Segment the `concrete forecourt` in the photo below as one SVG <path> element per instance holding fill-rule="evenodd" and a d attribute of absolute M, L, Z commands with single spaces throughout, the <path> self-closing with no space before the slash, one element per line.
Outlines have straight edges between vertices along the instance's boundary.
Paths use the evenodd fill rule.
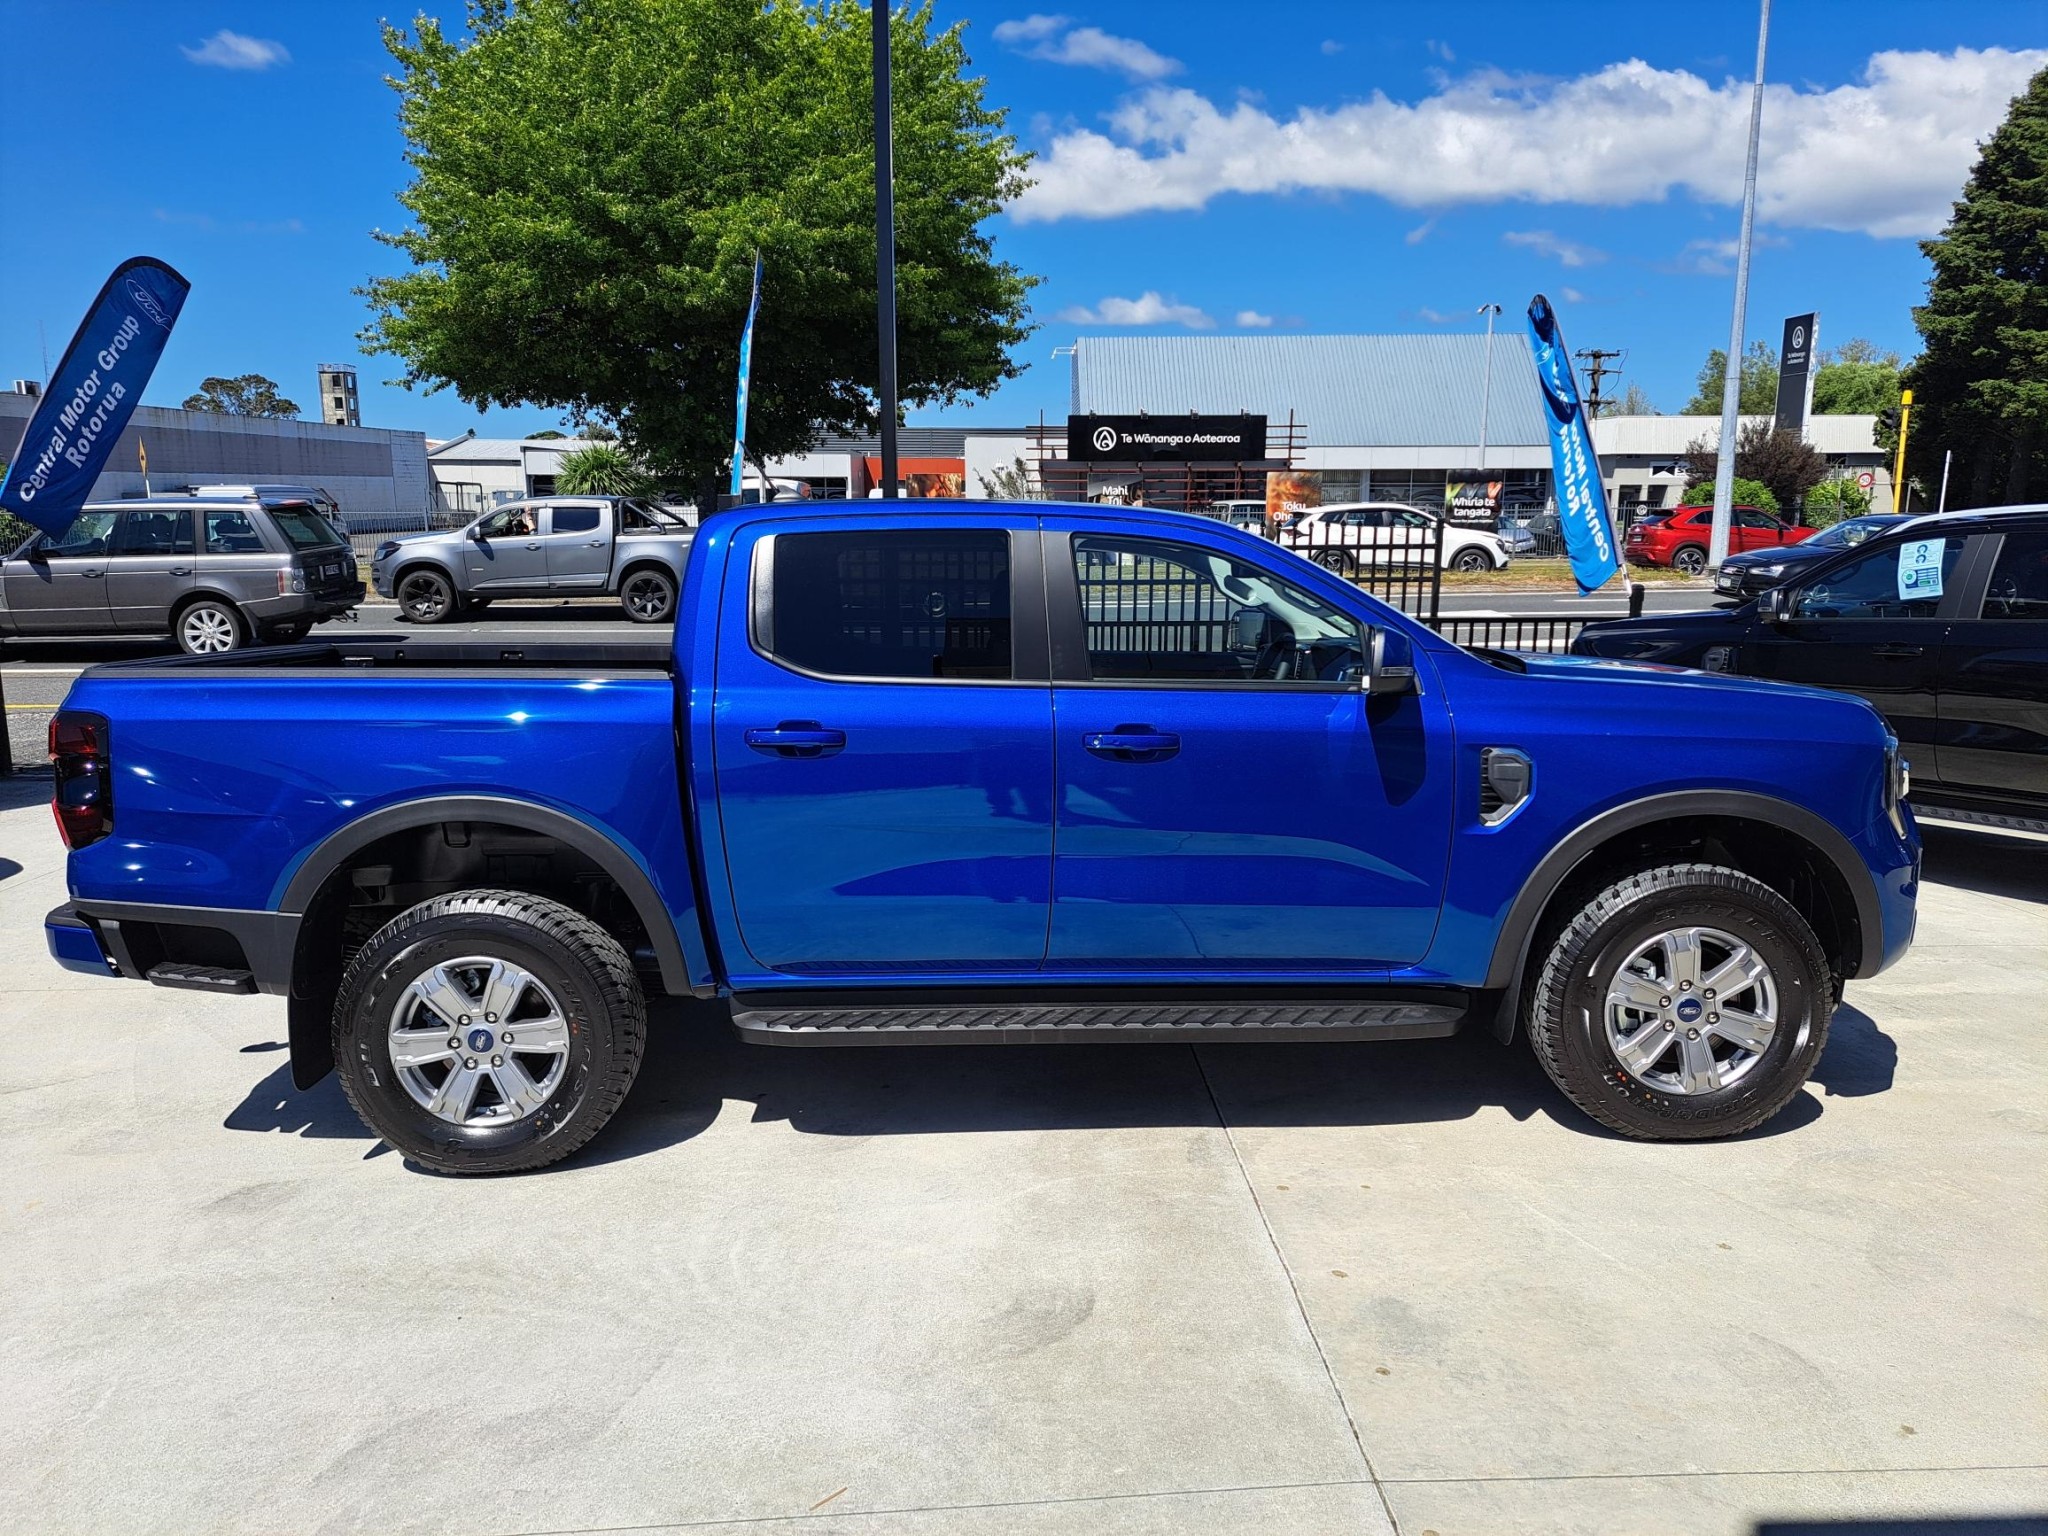
<path fill-rule="evenodd" d="M 1855 986 L 1803 1096 L 1761 1132 L 1729 1143 L 1655 1145 L 1606 1137 L 1549 1088 L 1531 1059 L 1474 1032 L 1449 1043 L 785 1052 L 739 1045 L 707 1005 L 662 1002 L 640 1086 L 607 1135 L 545 1177 L 456 1181 L 419 1173 L 362 1130 L 331 1076 L 304 1096 L 290 1089 L 276 1001 L 110 985 L 50 965 L 37 928 L 65 888 L 43 779 L 0 787 L 0 903 L 9 1050 L 0 1066 L 0 1272 L 6 1327 L 0 1378 L 0 1530 L 277 1531 L 1361 1532 L 1648 1531 L 1744 1536 L 1777 1520 L 2036 1515 L 2048 1510 L 2048 1035 L 2019 999 L 2048 993 L 2048 870 L 2038 846 L 1930 831 L 1918 945 L 1893 971 Z"/>

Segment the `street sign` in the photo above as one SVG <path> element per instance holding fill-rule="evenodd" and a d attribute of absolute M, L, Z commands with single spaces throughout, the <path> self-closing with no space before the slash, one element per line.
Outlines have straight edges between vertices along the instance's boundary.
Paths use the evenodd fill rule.
<path fill-rule="evenodd" d="M 1784 323 L 1775 416 L 1777 428 L 1802 434 L 1811 405 L 1812 361 L 1817 345 L 1817 312 L 1788 318 Z"/>
<path fill-rule="evenodd" d="M 1067 457 L 1076 462 L 1121 463 L 1160 461 L 1245 463 L 1266 459 L 1267 418 L 1261 414 L 1168 416 L 1075 414 L 1069 416 Z"/>
<path fill-rule="evenodd" d="M 1868 491 L 1873 490 L 1875 483 L 1875 476 L 1873 472 L 1865 470 L 1856 476 L 1856 483 L 1861 490 Z"/>

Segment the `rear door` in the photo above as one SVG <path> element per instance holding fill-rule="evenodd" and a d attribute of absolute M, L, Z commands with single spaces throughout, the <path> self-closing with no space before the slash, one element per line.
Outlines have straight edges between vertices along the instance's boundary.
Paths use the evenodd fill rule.
<path fill-rule="evenodd" d="M 192 586 L 196 562 L 192 510 L 188 509 L 133 509 L 117 515 L 107 567 L 107 597 L 113 625 L 118 629 L 161 632 L 169 628 L 171 608 Z"/>
<path fill-rule="evenodd" d="M 87 511 L 81 514 L 60 538 L 41 537 L 30 545 L 22 558 L 8 559 L 0 569 L 8 609 L 19 632 L 26 634 L 103 633 L 112 627 L 106 584 L 110 542 L 118 514 L 112 511 Z"/>
<path fill-rule="evenodd" d="M 1743 643 L 1749 662 L 1742 669 L 1758 676 L 1855 692 L 1869 700 L 1892 725 L 1919 780 L 1937 777 L 1936 681 L 1942 643 L 1962 597 L 1955 581 L 1966 538 L 1955 534 L 1944 538 L 1885 542 L 1799 580 L 1789 593 L 1790 611 L 1783 623 L 1757 625 L 1755 635 Z"/>
<path fill-rule="evenodd" d="M 609 577 L 612 552 L 612 513 L 607 503 L 594 501 L 556 502 L 547 507 L 544 539 L 548 585 L 554 592 L 602 591 Z"/>
<path fill-rule="evenodd" d="M 1451 825 L 1450 721 L 1439 691 L 1371 700 L 1358 683 L 1363 620 L 1219 540 L 1047 517 L 1045 559 L 1053 654 L 1057 792 L 1055 879 L 1048 971 L 1225 980 L 1234 975 L 1344 976 L 1414 962 L 1429 948 L 1443 898 Z"/>
<path fill-rule="evenodd" d="M 505 507 L 482 520 L 476 527 L 476 536 L 463 541 L 464 590 L 481 593 L 520 591 L 544 592 L 548 585 L 547 557 L 541 532 L 542 504 L 520 503 Z"/>
<path fill-rule="evenodd" d="M 1779 521 L 1760 509 L 1751 507 L 1737 507 L 1732 509 L 1731 534 L 1731 553 L 1743 553 L 1758 549 L 1777 547 L 1782 542 L 1783 526 Z"/>
<path fill-rule="evenodd" d="M 745 957 L 727 956 L 736 973 L 750 956 L 757 984 L 775 977 L 963 977 L 1036 973 L 1045 955 L 1052 862 L 1052 700 L 1046 669 L 1042 586 L 1035 521 L 997 515 L 948 517 L 943 528 L 904 528 L 903 518 L 841 514 L 752 525 L 734 535 L 720 609 L 713 753 L 726 880 Z"/>
<path fill-rule="evenodd" d="M 2048 528 L 2035 527 L 1981 538 L 1989 571 L 1978 616 L 1959 616 L 1948 630 L 1940 655 L 1938 776 L 1946 787 L 2025 805 L 2037 815 L 2048 814 Z"/>

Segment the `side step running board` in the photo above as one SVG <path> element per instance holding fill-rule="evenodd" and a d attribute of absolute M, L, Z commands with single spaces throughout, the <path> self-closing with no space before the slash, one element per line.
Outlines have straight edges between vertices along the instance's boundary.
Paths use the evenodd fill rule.
<path fill-rule="evenodd" d="M 217 967 L 182 962 L 161 962 L 147 971 L 147 980 L 160 986 L 222 994 L 255 993 L 257 989 L 253 974 L 248 970 Z"/>
<path fill-rule="evenodd" d="M 753 1042 L 786 1045 L 870 1045 L 1100 1043 L 1174 1040 L 1293 1041 L 1434 1038 L 1456 1033 L 1468 1010 L 1463 994 L 1446 994 L 1448 1001 L 1180 1001 L 1047 1004 L 974 1002 L 877 1006 L 754 1006 L 755 999 L 736 1000 L 733 1017 L 740 1036 Z"/>
<path fill-rule="evenodd" d="M 2028 837 L 2048 838 L 2048 819 L 1913 802 L 1912 807 L 1916 820 L 1936 824 L 1947 824 Z"/>

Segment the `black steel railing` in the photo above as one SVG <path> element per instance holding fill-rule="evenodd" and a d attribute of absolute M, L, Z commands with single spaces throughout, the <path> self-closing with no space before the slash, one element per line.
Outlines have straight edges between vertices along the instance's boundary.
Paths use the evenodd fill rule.
<path fill-rule="evenodd" d="M 1446 639 L 1469 648 L 1560 654 L 1567 653 L 1574 638 L 1589 620 L 1583 617 L 1564 615 L 1524 616 L 1478 616 L 1440 615 L 1431 626 Z"/>

